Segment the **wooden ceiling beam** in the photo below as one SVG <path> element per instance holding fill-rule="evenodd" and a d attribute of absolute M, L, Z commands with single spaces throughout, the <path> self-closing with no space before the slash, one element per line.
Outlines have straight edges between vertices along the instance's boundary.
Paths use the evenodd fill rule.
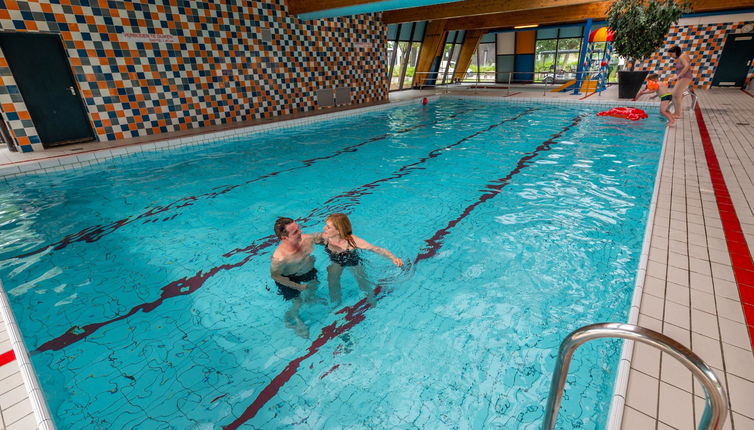
<path fill-rule="evenodd" d="M 454 3 L 387 11 L 383 12 L 383 22 L 386 24 L 462 17 L 520 11 L 525 10 L 578 5 L 595 2 L 595 0 L 511 0 L 507 1 L 493 0 L 465 0 Z"/>
<path fill-rule="evenodd" d="M 574 6 L 560 7 L 521 11 L 497 14 L 465 17 L 447 20 L 446 30 L 493 29 L 535 24 L 544 25 L 584 21 L 588 18 L 598 18 L 606 16 L 607 11 L 611 2 L 592 3 Z"/>
<path fill-rule="evenodd" d="M 522 25 L 538 24 L 543 25 L 580 22 L 590 18 L 598 20 L 606 19 L 611 1 L 601 1 L 587 4 L 526 10 L 522 11 L 464 17 L 447 20 L 446 30 L 461 30 L 507 28 Z M 730 10 L 740 8 L 754 7 L 754 0 L 692 0 L 692 8 L 694 12 L 706 12 Z"/>
<path fill-rule="evenodd" d="M 498 0 L 466 0 L 455 3 L 426 7 L 420 7 L 383 12 L 383 21 L 386 24 L 450 18 L 450 22 L 456 19 L 470 19 L 477 16 L 482 22 L 487 23 L 497 20 L 505 21 L 504 16 L 509 16 L 514 13 L 520 13 L 516 17 L 533 24 L 541 24 L 564 22 L 573 22 L 589 18 L 596 19 L 605 19 L 608 6 L 613 1 L 575 0 L 510 0 L 505 2 Z M 710 12 L 750 8 L 754 7 L 754 0 L 692 0 L 692 11 L 697 12 Z M 566 19 L 559 21 L 539 21 L 538 16 L 543 13 L 550 15 L 554 13 L 566 13 Z M 597 11 L 598 15 L 586 15 L 579 17 L 578 13 L 589 13 L 590 10 Z M 466 29 L 479 28 L 492 28 L 496 26 L 484 23 L 489 27 L 465 27 Z M 517 23 L 514 25 L 525 25 L 525 23 Z M 522 15 L 527 13 L 533 16 Z"/>

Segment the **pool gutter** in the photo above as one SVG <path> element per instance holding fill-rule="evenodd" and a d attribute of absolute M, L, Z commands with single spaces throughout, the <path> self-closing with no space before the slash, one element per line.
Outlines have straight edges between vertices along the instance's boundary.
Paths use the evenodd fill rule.
<path fill-rule="evenodd" d="M 33 368 L 28 352 L 13 314 L 8 297 L 0 279 L 0 312 L 8 329 L 8 335 L 10 339 L 28 396 L 37 424 L 38 430 L 55 430 L 56 428 L 42 390 Z"/>

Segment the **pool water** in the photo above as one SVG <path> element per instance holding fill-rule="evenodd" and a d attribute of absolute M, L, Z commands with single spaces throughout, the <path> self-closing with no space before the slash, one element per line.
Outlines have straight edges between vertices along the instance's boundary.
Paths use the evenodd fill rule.
<path fill-rule="evenodd" d="M 442 99 L 425 106 L 417 104 L 171 151 L 140 153 L 76 170 L 14 178 L 0 192 L 1 276 L 58 428 L 365 428 L 462 428 L 539 429 L 558 345 L 570 331 L 590 323 L 627 319 L 662 142 L 664 124 L 656 114 L 639 123 L 596 115 L 596 106 Z M 277 243 L 271 228 L 278 215 L 296 218 L 306 234 L 321 231 L 328 213 L 347 212 L 357 235 L 396 254 L 408 263 L 400 269 L 378 254 L 362 253 L 366 270 L 378 289 L 376 307 L 368 307 L 352 276 L 343 274 L 343 305 L 304 304 L 300 314 L 310 329 L 310 339 L 301 338 L 282 322 L 287 307 L 269 276 L 269 258 Z M 580 348 L 572 365 L 557 427 L 599 429 L 606 423 L 620 351 L 618 342 L 600 341 Z M 326 299 L 326 255 L 320 247 L 315 252 L 322 285 L 317 294 Z"/>

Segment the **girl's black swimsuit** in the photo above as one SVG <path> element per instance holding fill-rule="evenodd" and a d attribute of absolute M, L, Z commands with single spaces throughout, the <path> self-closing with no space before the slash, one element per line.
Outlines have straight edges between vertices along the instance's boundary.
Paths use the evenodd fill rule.
<path fill-rule="evenodd" d="M 326 244 L 325 250 L 329 257 L 331 261 L 345 267 L 358 265 L 360 262 L 360 257 L 356 248 L 347 250 L 337 253 L 333 251 Z"/>

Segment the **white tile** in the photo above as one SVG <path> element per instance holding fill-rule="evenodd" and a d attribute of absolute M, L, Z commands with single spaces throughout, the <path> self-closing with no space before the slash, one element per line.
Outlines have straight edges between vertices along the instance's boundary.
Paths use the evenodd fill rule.
<path fill-rule="evenodd" d="M 666 289 L 666 299 L 683 306 L 688 307 L 690 303 L 690 298 L 691 291 L 689 287 L 683 286 L 668 282 Z"/>
<path fill-rule="evenodd" d="M 691 329 L 691 320 L 690 309 L 687 307 L 670 301 L 666 301 L 665 306 L 664 321 L 679 327 L 686 329 Z"/>
<path fill-rule="evenodd" d="M 31 413 L 14 422 L 7 425 L 7 430 L 34 430 L 38 428 L 36 419 L 35 414 Z"/>
<path fill-rule="evenodd" d="M 730 373 L 727 378 L 728 382 L 727 386 L 732 410 L 748 417 L 754 417 L 754 394 L 754 382 L 740 378 Z"/>
<path fill-rule="evenodd" d="M 718 279 L 714 279 L 714 295 L 736 300 L 740 300 L 738 288 L 735 282 L 724 280 Z"/>
<path fill-rule="evenodd" d="M 707 313 L 697 309 L 691 309 L 691 316 L 692 324 L 691 329 L 692 331 L 714 339 L 720 338 L 717 317 L 713 314 Z"/>
<path fill-rule="evenodd" d="M 690 393 L 663 382 L 660 383 L 659 407 L 659 420 L 677 429 L 692 429 L 694 424 L 693 415 L 693 397 Z"/>
<path fill-rule="evenodd" d="M 622 430 L 655 430 L 656 420 L 630 407 L 625 407 L 621 427 Z"/>
<path fill-rule="evenodd" d="M 721 336 L 723 342 L 745 349 L 750 349 L 751 345 L 746 327 L 744 324 L 739 323 L 722 318 L 718 320 Z"/>
<path fill-rule="evenodd" d="M 692 390 L 692 376 L 691 371 L 686 368 L 680 361 L 665 353 L 662 352 L 660 380 L 690 393 Z"/>
<path fill-rule="evenodd" d="M 715 304 L 715 297 L 713 294 L 707 293 L 697 289 L 691 289 L 690 296 L 691 294 L 691 308 L 701 310 L 711 314 L 715 314 L 717 310 Z"/>
<path fill-rule="evenodd" d="M 3 385 L 2 390 L 3 392 L 0 396 L 0 409 L 4 409 L 16 404 L 24 400 L 28 399 L 28 396 L 25 384 L 21 383 L 21 384 L 14 386 Z"/>
<path fill-rule="evenodd" d="M 631 362 L 631 367 L 655 378 L 659 378 L 660 370 L 660 359 L 661 351 L 656 348 L 640 342 L 635 342 L 633 354 Z"/>
<path fill-rule="evenodd" d="M 727 423 L 731 423 L 731 419 L 736 429 L 754 429 L 754 419 L 744 416 L 734 411 L 728 418 Z"/>
<path fill-rule="evenodd" d="M 719 316 L 736 322 L 745 323 L 742 305 L 739 301 L 723 297 L 717 297 L 717 310 Z"/>
<path fill-rule="evenodd" d="M 712 294 L 714 291 L 713 281 L 712 277 L 701 273 L 697 273 L 693 271 L 695 266 L 692 264 L 692 272 L 690 272 L 690 280 L 691 288 Z"/>
<path fill-rule="evenodd" d="M 663 316 L 663 312 L 664 302 L 662 299 L 649 295 L 645 294 L 642 298 L 641 307 L 641 313 L 646 315 L 657 319 L 662 320 Z"/>
<path fill-rule="evenodd" d="M 31 403 L 27 401 L 21 401 L 7 408 L 3 408 L 2 413 L 3 420 L 7 423 L 12 424 L 17 421 L 20 420 L 30 414 L 33 414 Z"/>
<path fill-rule="evenodd" d="M 691 347 L 690 340 L 691 338 L 689 330 L 670 324 L 666 322 L 663 325 L 663 329 L 662 333 L 685 346 L 689 349 Z"/>
<path fill-rule="evenodd" d="M 663 298 L 665 297 L 665 288 L 666 290 L 665 281 L 650 276 L 646 276 L 643 287 L 645 292 L 652 295 L 656 297 Z"/>
<path fill-rule="evenodd" d="M 709 366 L 717 368 L 723 368 L 723 358 L 721 350 L 721 342 L 717 339 L 712 338 L 696 333 L 692 332 L 692 351 L 696 354 Z"/>
<path fill-rule="evenodd" d="M 752 381 L 754 381 L 754 354 L 749 350 L 724 343 L 722 344 L 723 354 L 723 358 L 725 362 L 725 367 L 727 372 L 745 379 Z"/>
<path fill-rule="evenodd" d="M 658 380 L 635 370 L 631 370 L 628 383 L 628 387 L 626 397 L 626 405 L 631 407 L 641 412 L 650 416 L 657 416 L 658 390 Z"/>

